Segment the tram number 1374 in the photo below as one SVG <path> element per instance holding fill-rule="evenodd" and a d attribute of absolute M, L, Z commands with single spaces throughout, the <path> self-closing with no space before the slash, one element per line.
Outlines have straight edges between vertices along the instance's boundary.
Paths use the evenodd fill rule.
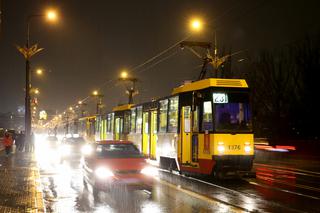
<path fill-rule="evenodd" d="M 230 145 L 228 146 L 229 150 L 240 150 L 240 145 Z"/>

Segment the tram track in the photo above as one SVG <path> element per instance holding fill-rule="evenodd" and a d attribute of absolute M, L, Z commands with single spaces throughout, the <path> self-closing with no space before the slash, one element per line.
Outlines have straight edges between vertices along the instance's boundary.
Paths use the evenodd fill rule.
<path fill-rule="evenodd" d="M 184 179 L 199 183 L 223 191 L 236 196 L 239 199 L 248 200 L 248 198 L 253 200 L 256 202 L 261 204 L 261 203 L 265 206 L 270 206 L 276 210 L 278 208 L 285 210 L 287 212 L 312 212 L 314 211 L 309 211 L 301 210 L 289 207 L 285 205 L 272 201 L 263 199 L 263 198 L 253 193 L 250 193 L 242 191 L 229 187 L 224 186 L 224 185 L 211 182 L 210 182 L 206 180 L 179 174 L 180 173 L 171 172 L 167 170 L 160 169 L 160 172 L 164 172 L 164 173 Z M 206 195 L 200 192 L 202 195 L 209 197 L 214 200 L 219 201 L 222 203 L 226 203 L 232 206 L 243 210 L 247 212 L 262 212 L 266 211 L 257 207 L 246 207 L 244 206 L 249 206 L 248 204 L 244 202 L 244 203 L 240 205 L 229 202 L 223 199 Z M 240 179 L 242 180 L 249 184 L 250 183 L 246 180 L 244 179 Z M 259 186 L 269 189 L 272 189 L 264 186 Z M 196 191 L 195 191 L 196 193 L 200 193 Z M 181 187 L 180 184 L 179 187 Z"/>

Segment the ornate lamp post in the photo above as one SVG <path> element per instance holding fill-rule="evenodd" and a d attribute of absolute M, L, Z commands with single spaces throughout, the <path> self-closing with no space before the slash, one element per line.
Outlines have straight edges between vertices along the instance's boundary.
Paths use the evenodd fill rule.
<path fill-rule="evenodd" d="M 43 48 L 39 48 L 37 43 L 31 46 L 30 45 L 30 24 L 31 20 L 35 18 L 46 17 L 50 21 L 55 21 L 57 17 L 56 18 L 56 13 L 53 11 L 48 11 L 47 13 L 41 14 L 37 14 L 29 15 L 27 18 L 27 32 L 26 45 L 23 47 L 17 46 L 18 51 L 24 56 L 25 60 L 25 81 L 26 79 L 25 88 L 25 131 L 26 141 L 29 142 L 31 131 L 31 119 L 30 100 L 30 87 L 31 89 L 30 82 L 30 60 L 32 56 L 33 56 L 44 49 Z"/>

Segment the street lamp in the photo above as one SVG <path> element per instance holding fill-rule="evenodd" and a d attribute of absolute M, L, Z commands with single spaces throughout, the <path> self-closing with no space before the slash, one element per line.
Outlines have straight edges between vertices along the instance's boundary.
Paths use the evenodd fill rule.
<path fill-rule="evenodd" d="M 38 75 L 42 75 L 43 74 L 43 70 L 41 68 L 37 68 L 39 69 L 36 69 L 36 74 Z"/>
<path fill-rule="evenodd" d="M 199 32 L 201 31 L 203 27 L 203 23 L 201 19 L 197 18 L 192 18 L 190 21 L 190 27 L 192 31 Z"/>
<path fill-rule="evenodd" d="M 100 114 L 102 103 L 102 99 L 104 95 L 99 93 L 97 90 L 95 90 L 92 92 L 92 96 L 96 98 L 97 98 L 96 113 L 96 114 Z"/>
<path fill-rule="evenodd" d="M 52 22 L 56 22 L 57 20 L 57 12 L 55 10 L 51 9 L 49 10 L 47 10 L 46 15 L 47 20 Z"/>
<path fill-rule="evenodd" d="M 33 14 L 28 16 L 26 22 L 27 26 L 26 31 L 26 46 L 22 47 L 17 46 L 17 50 L 18 49 L 20 53 L 22 53 L 25 59 L 25 71 L 26 69 L 25 76 L 26 81 L 25 86 L 25 131 L 26 141 L 30 142 L 31 124 L 31 120 L 30 99 L 31 101 L 30 94 L 30 61 L 31 57 L 39 52 L 44 49 L 42 48 L 38 48 L 37 44 L 33 45 L 30 47 L 30 21 L 36 18 L 46 17 L 48 21 L 54 21 L 58 18 L 55 12 L 51 10 L 50 10 L 45 13 L 39 14 Z"/>
<path fill-rule="evenodd" d="M 125 71 L 122 71 L 120 76 L 121 76 L 122 79 L 126 79 L 128 76 L 128 72 L 124 70 Z"/>
<path fill-rule="evenodd" d="M 34 93 L 38 95 L 40 93 L 39 89 L 35 89 L 34 92 Z"/>
<path fill-rule="evenodd" d="M 128 81 L 132 83 L 130 84 L 132 85 L 126 86 L 126 92 L 128 95 L 128 104 L 133 104 L 133 97 L 138 94 L 138 92 L 135 88 L 136 82 L 139 80 L 136 78 L 130 77 L 127 71 L 122 71 L 120 75 L 119 81 L 124 81 L 124 82 Z"/>

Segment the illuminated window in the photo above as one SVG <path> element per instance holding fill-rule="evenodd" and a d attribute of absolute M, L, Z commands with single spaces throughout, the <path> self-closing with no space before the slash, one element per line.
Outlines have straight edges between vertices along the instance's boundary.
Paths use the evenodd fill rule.
<path fill-rule="evenodd" d="M 168 131 L 171 132 L 177 132 L 178 124 L 178 106 L 179 100 L 177 95 L 176 97 L 170 98 L 169 113 L 169 120 Z"/>
<path fill-rule="evenodd" d="M 114 122 L 113 118 L 114 120 L 113 113 L 110 114 L 108 114 L 107 117 L 107 131 L 108 133 L 112 133 L 113 131 L 113 124 L 114 126 L 113 122 Z"/>
<path fill-rule="evenodd" d="M 145 134 L 149 134 L 149 113 L 147 112 L 143 114 L 144 124 L 144 132 Z"/>
<path fill-rule="evenodd" d="M 186 133 L 190 133 L 191 124 L 190 120 L 191 122 L 190 117 L 191 107 L 189 106 L 185 106 L 184 109 L 184 132 Z"/>
<path fill-rule="evenodd" d="M 198 132 L 199 130 L 199 108 L 197 105 L 195 111 L 193 111 L 193 132 Z"/>
<path fill-rule="evenodd" d="M 124 133 L 129 133 L 130 127 L 130 112 L 126 111 L 124 115 Z"/>
<path fill-rule="evenodd" d="M 205 130 L 211 131 L 213 130 L 212 113 L 212 105 L 211 101 L 205 101 L 207 102 L 203 102 L 203 110 L 202 127 L 202 131 L 207 131 Z"/>
<path fill-rule="evenodd" d="M 167 99 L 165 100 L 160 101 L 159 124 L 159 132 L 166 132 L 167 130 L 167 119 L 168 105 L 168 101 Z"/>
<path fill-rule="evenodd" d="M 136 133 L 141 133 L 142 131 L 142 106 L 138 107 L 137 106 L 137 111 L 136 118 L 137 116 L 136 121 Z"/>
<path fill-rule="evenodd" d="M 131 133 L 135 133 L 136 129 L 136 109 L 134 108 L 135 109 L 131 109 L 131 124 L 130 131 Z"/>

